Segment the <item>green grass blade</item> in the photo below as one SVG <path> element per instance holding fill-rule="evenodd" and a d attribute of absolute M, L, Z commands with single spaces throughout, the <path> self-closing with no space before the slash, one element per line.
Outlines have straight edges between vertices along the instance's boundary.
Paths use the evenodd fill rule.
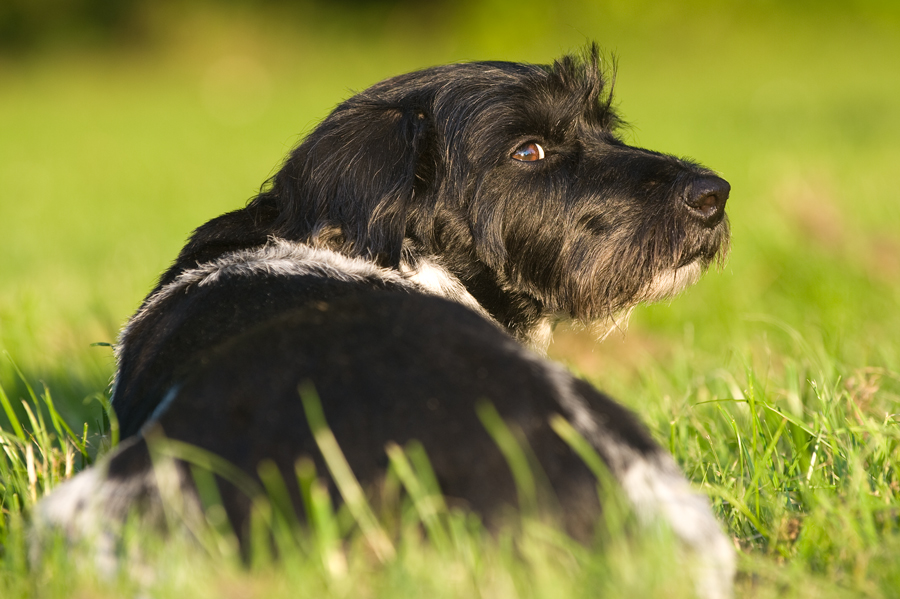
<path fill-rule="evenodd" d="M 615 479 L 605 463 L 596 450 L 568 421 L 560 415 L 554 413 L 549 422 L 552 429 L 579 457 L 591 471 L 598 480 L 598 490 L 603 506 L 603 519 L 609 532 L 614 535 L 623 532 L 632 512 L 632 506 L 621 490 L 621 486 Z"/>
<path fill-rule="evenodd" d="M 520 509 L 525 516 L 537 516 L 537 496 L 535 480 L 526 455 L 519 443 L 493 405 L 485 400 L 476 405 L 476 411 L 481 422 L 503 454 L 512 473 L 518 494 Z"/>
<path fill-rule="evenodd" d="M 584 437 L 578 433 L 570 423 L 566 419 L 556 413 L 550 419 L 550 425 L 556 434 L 566 442 L 569 446 L 582 460 L 600 481 L 612 480 L 612 476 L 603 460 L 596 451 Z"/>
<path fill-rule="evenodd" d="M 288 527 L 296 531 L 299 527 L 299 522 L 285 482 L 276 464 L 270 460 L 265 460 L 258 465 L 258 473 L 276 515 L 281 518 Z"/>
<path fill-rule="evenodd" d="M 333 434 L 327 425 L 317 392 L 309 381 L 300 385 L 298 390 L 311 431 L 336 484 L 347 506 L 378 559 L 383 562 L 391 561 L 396 555 L 394 547 L 376 519 L 366 499 L 363 491 L 351 470 Z"/>
<path fill-rule="evenodd" d="M 51 419 L 51 422 L 60 440 L 68 440 L 77 441 L 77 437 L 72 430 L 58 412 L 56 408 L 50 390 L 44 382 L 43 387 L 44 392 L 42 396 L 44 403 L 46 406 Z"/>
<path fill-rule="evenodd" d="M 263 490 L 255 480 L 242 470 L 227 460 L 211 452 L 191 444 L 175 439 L 164 437 L 160 434 L 152 432 L 146 435 L 147 443 L 153 454 L 162 457 L 176 459 L 208 470 L 228 481 L 250 498 L 258 497 L 263 494 Z"/>
<path fill-rule="evenodd" d="M 415 472 L 402 447 L 392 442 L 387 445 L 386 450 L 392 467 L 412 499 L 414 507 L 427 531 L 429 538 L 438 550 L 444 553 L 450 546 L 448 533 L 440 518 L 440 514 L 446 514 L 447 510 L 440 490 L 435 487 L 436 481 L 429 465 L 423 467 L 422 460 L 424 451 L 419 444 L 420 454 L 417 460 L 420 468 L 425 468 L 424 477 L 422 470 Z"/>
<path fill-rule="evenodd" d="M 319 560 L 330 578 L 342 578 L 347 572 L 347 562 L 341 546 L 340 530 L 327 487 L 316 475 L 315 464 L 309 458 L 300 458 L 295 464 L 295 470 L 307 515 L 307 519 L 313 530 Z"/>
<path fill-rule="evenodd" d="M 108 397 L 101 393 L 96 393 L 88 399 L 93 399 L 100 403 L 103 411 L 103 415 L 106 421 L 100 427 L 101 431 L 108 430 L 109 434 L 109 447 L 112 448 L 117 446 L 119 442 L 119 425 L 117 417 Z M 104 425 L 108 423 L 108 429 Z"/>
<path fill-rule="evenodd" d="M 19 420 L 18 417 L 13 409 L 9 399 L 1 384 L 0 387 L 0 402 L 17 438 L 23 442 L 27 442 L 27 438 Z"/>

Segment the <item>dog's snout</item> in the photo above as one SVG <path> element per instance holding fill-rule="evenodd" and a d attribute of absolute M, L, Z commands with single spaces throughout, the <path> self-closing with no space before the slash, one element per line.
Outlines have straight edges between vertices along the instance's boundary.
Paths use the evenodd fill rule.
<path fill-rule="evenodd" d="M 706 224 L 713 225 L 719 221 L 724 213 L 724 208 L 730 192 L 730 184 L 722 178 L 715 176 L 705 176 L 694 180 L 687 189 L 684 198 L 684 202 L 690 212 Z"/>

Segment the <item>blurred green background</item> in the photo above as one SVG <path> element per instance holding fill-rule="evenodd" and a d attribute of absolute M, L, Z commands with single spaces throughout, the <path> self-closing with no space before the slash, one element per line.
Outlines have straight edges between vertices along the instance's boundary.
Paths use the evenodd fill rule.
<path fill-rule="evenodd" d="M 626 336 L 614 335 L 598 347 L 587 333 L 563 329 L 550 352 L 627 401 L 646 370 L 690 359 L 693 368 L 743 370 L 748 362 L 765 374 L 799 352 L 826 352 L 847 372 L 896 373 L 900 367 L 900 198 L 897 181 L 900 149 L 900 7 L 895 1 L 573 1 L 569 2 L 413 1 L 111 0 L 0 0 L 0 344 L 32 383 L 46 382 L 72 424 L 98 416 L 99 404 L 82 405 L 85 398 L 105 390 L 115 365 L 110 348 L 90 344 L 115 341 L 117 332 L 196 226 L 223 212 L 242 206 L 299 140 L 343 98 L 386 77 L 438 63 L 487 59 L 546 62 L 595 40 L 618 59 L 616 102 L 630 127 L 625 137 L 634 144 L 695 159 L 723 174 L 733 184 L 728 209 L 733 227 L 733 246 L 725 266 L 671 304 L 638 309 Z M 0 358 L 0 382 L 14 399 L 26 394 L 7 357 Z"/>

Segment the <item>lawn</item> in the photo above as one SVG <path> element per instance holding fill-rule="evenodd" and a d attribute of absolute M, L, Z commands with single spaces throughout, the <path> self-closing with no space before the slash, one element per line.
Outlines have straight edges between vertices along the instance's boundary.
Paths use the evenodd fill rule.
<path fill-rule="evenodd" d="M 131 539 L 142 551 L 141 566 L 104 577 L 86 549 L 49 551 L 40 564 L 27 565 L 24 527 L 36 499 L 103 449 L 104 405 L 115 362 L 108 344 L 197 225 L 250 199 L 289 149 L 344 97 L 385 77 L 437 63 L 485 58 L 545 62 L 594 38 L 617 57 L 616 103 L 630 126 L 626 138 L 636 145 L 693 158 L 720 172 L 733 185 L 728 207 L 734 237 L 728 260 L 670 304 L 638 308 L 627 331 L 597 344 L 588 332 L 563 326 L 550 349 L 550 355 L 634 409 L 711 500 L 740 551 L 738 597 L 900 597 L 900 193 L 894 181 L 900 158 L 900 9 L 889 3 L 695 2 L 579 2 L 512 8 L 491 1 L 421 7 L 377 2 L 350 14 L 309 2 L 303 11 L 275 3 L 263 12 L 249 12 L 237 1 L 215 11 L 203 3 L 162 3 L 141 43 L 48 45 L 26 55 L 0 55 L 0 350 L 0 382 L 14 417 L 0 417 L 0 596 L 298 596 L 644 596 L 687 589 L 659 539 L 609 534 L 587 549 L 527 521 L 520 533 L 491 537 L 466 515 L 443 510 L 422 541 L 414 504 L 380 516 L 397 555 L 382 561 L 370 551 L 351 514 L 324 510 L 319 527 L 288 534 L 289 557 L 275 563 L 260 554 L 249 569 L 239 565 L 226 535 L 195 545 Z"/>

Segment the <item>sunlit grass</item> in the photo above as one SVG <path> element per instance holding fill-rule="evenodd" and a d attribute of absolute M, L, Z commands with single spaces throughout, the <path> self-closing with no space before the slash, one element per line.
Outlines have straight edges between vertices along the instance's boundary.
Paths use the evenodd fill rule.
<path fill-rule="evenodd" d="M 54 456 L 82 449 L 86 440 L 65 429 L 55 430 L 44 423 L 59 417 L 47 395 L 28 410 L 37 415 L 29 427 L 13 419 L 14 435 L 4 435 L 3 488 L 4 525 L 0 532 L 4 549 L 0 585 L 3 596 L 65 596 L 149 593 L 153 596 L 221 596 L 239 588 L 244 592 L 289 596 L 343 597 L 363 595 L 467 597 L 473 594 L 501 597 L 592 596 L 596 591 L 610 597 L 652 596 L 664 591 L 671 597 L 690 597 L 693 583 L 674 559 L 678 549 L 664 530 L 641 536 L 629 522 L 621 502 L 608 501 L 595 545 L 583 546 L 539 518 L 533 509 L 504 528 L 488 532 L 477 517 L 458 508 L 447 508 L 421 444 L 387 445 L 390 467 L 375 508 L 358 484 L 328 428 L 314 390 L 307 386 L 300 390 L 310 425 L 331 477 L 343 498 L 337 507 L 308 459 L 298 460 L 296 481 L 285 480 L 272 464 L 260 465 L 261 486 L 226 462 L 202 450 L 157 436 L 148 440 L 155 467 L 165 469 L 167 459 L 176 458 L 189 464 L 205 507 L 199 518 L 176 496 L 161 492 L 165 523 L 175 533 L 166 537 L 134 520 L 121 529 L 115 564 L 92 538 L 73 545 L 45 530 L 38 536 L 26 532 L 26 521 L 41 496 L 64 477 Z M 216 491 L 217 484 L 211 473 L 234 484 L 253 500 L 247 552 L 239 552 Z M 480 410 L 485 424 L 521 477 L 529 465 L 514 436 L 487 402 Z M 296 514 L 288 498 L 288 485 L 299 484 L 306 513 Z M 34 454 L 50 458 L 35 461 Z"/>
<path fill-rule="evenodd" d="M 168 439 L 151 440 L 154 455 L 176 457 L 190 463 L 207 510 L 202 528 L 188 520 L 191 538 L 158 539 L 152 531 L 126 528 L 120 571 L 97 570 L 90 545 L 74 551 L 49 542 L 42 561 L 28 565 L 25 526 L 37 499 L 72 472 L 74 461 L 85 460 L 85 438 L 62 425 L 47 392 L 27 401 L 28 422 L 16 421 L 2 433 L 2 524 L 0 542 L 5 549 L 0 591 L 70 597 L 76 591 L 103 594 L 146 592 L 162 597 L 187 592 L 213 597 L 236 585 L 248 593 L 309 593 L 338 598 L 348 593 L 402 596 L 428 591 L 442 597 L 481 595 L 512 597 L 595 596 L 623 597 L 690 594 L 690 582 L 671 559 L 677 552 L 669 536 L 639 531 L 610 502 L 594 546 L 579 545 L 557 529 L 526 516 L 507 530 L 489 533 L 473 515 L 446 506 L 420 445 L 386 447 L 392 465 L 377 501 L 359 489 L 322 417 L 314 391 L 300 390 L 320 448 L 346 502 L 337 507 L 309 461 L 298 461 L 295 480 L 285 480 L 272 465 L 260 465 L 261 486 L 214 456 Z M 685 396 L 646 409 L 657 438 L 671 450 L 687 473 L 711 498 L 724 526 L 742 552 L 738 584 L 739 596 L 839 597 L 844 595 L 893 596 L 900 571 L 900 476 L 897 471 L 900 437 L 896 407 L 900 376 L 894 371 L 865 371 L 845 383 L 822 368 L 841 370 L 841 364 L 804 359 L 786 362 L 779 378 L 763 377 L 751 366 L 738 375 L 719 370 L 661 383 L 688 390 Z M 242 560 L 217 500 L 216 484 L 207 471 L 225 478 L 256 499 L 250 561 Z M 533 499 L 528 458 L 486 403 L 480 417 L 510 461 L 526 508 Z M 299 485 L 306 509 L 296 515 L 287 498 L 287 485 Z M 553 427 L 566 438 L 566 427 L 560 422 Z M 179 511 L 167 515 L 178 528 Z"/>
<path fill-rule="evenodd" d="M 791 354 L 775 353 L 767 344 L 720 358 L 722 368 L 710 368 L 711 356 L 698 355 L 688 339 L 681 345 L 682 353 L 665 356 L 665 365 L 644 354 L 637 371 L 620 380 L 598 378 L 640 411 L 692 480 L 703 485 L 743 553 L 744 591 L 766 595 L 776 591 L 767 584 L 777 585 L 790 596 L 824 596 L 844 592 L 896 596 L 897 567 L 900 535 L 900 370 L 880 367 L 859 367 L 843 362 L 816 340 L 809 340 L 780 322 L 760 322 L 772 335 L 773 346 L 793 345 Z M 826 591 L 821 585 L 835 584 L 835 588 Z"/>

